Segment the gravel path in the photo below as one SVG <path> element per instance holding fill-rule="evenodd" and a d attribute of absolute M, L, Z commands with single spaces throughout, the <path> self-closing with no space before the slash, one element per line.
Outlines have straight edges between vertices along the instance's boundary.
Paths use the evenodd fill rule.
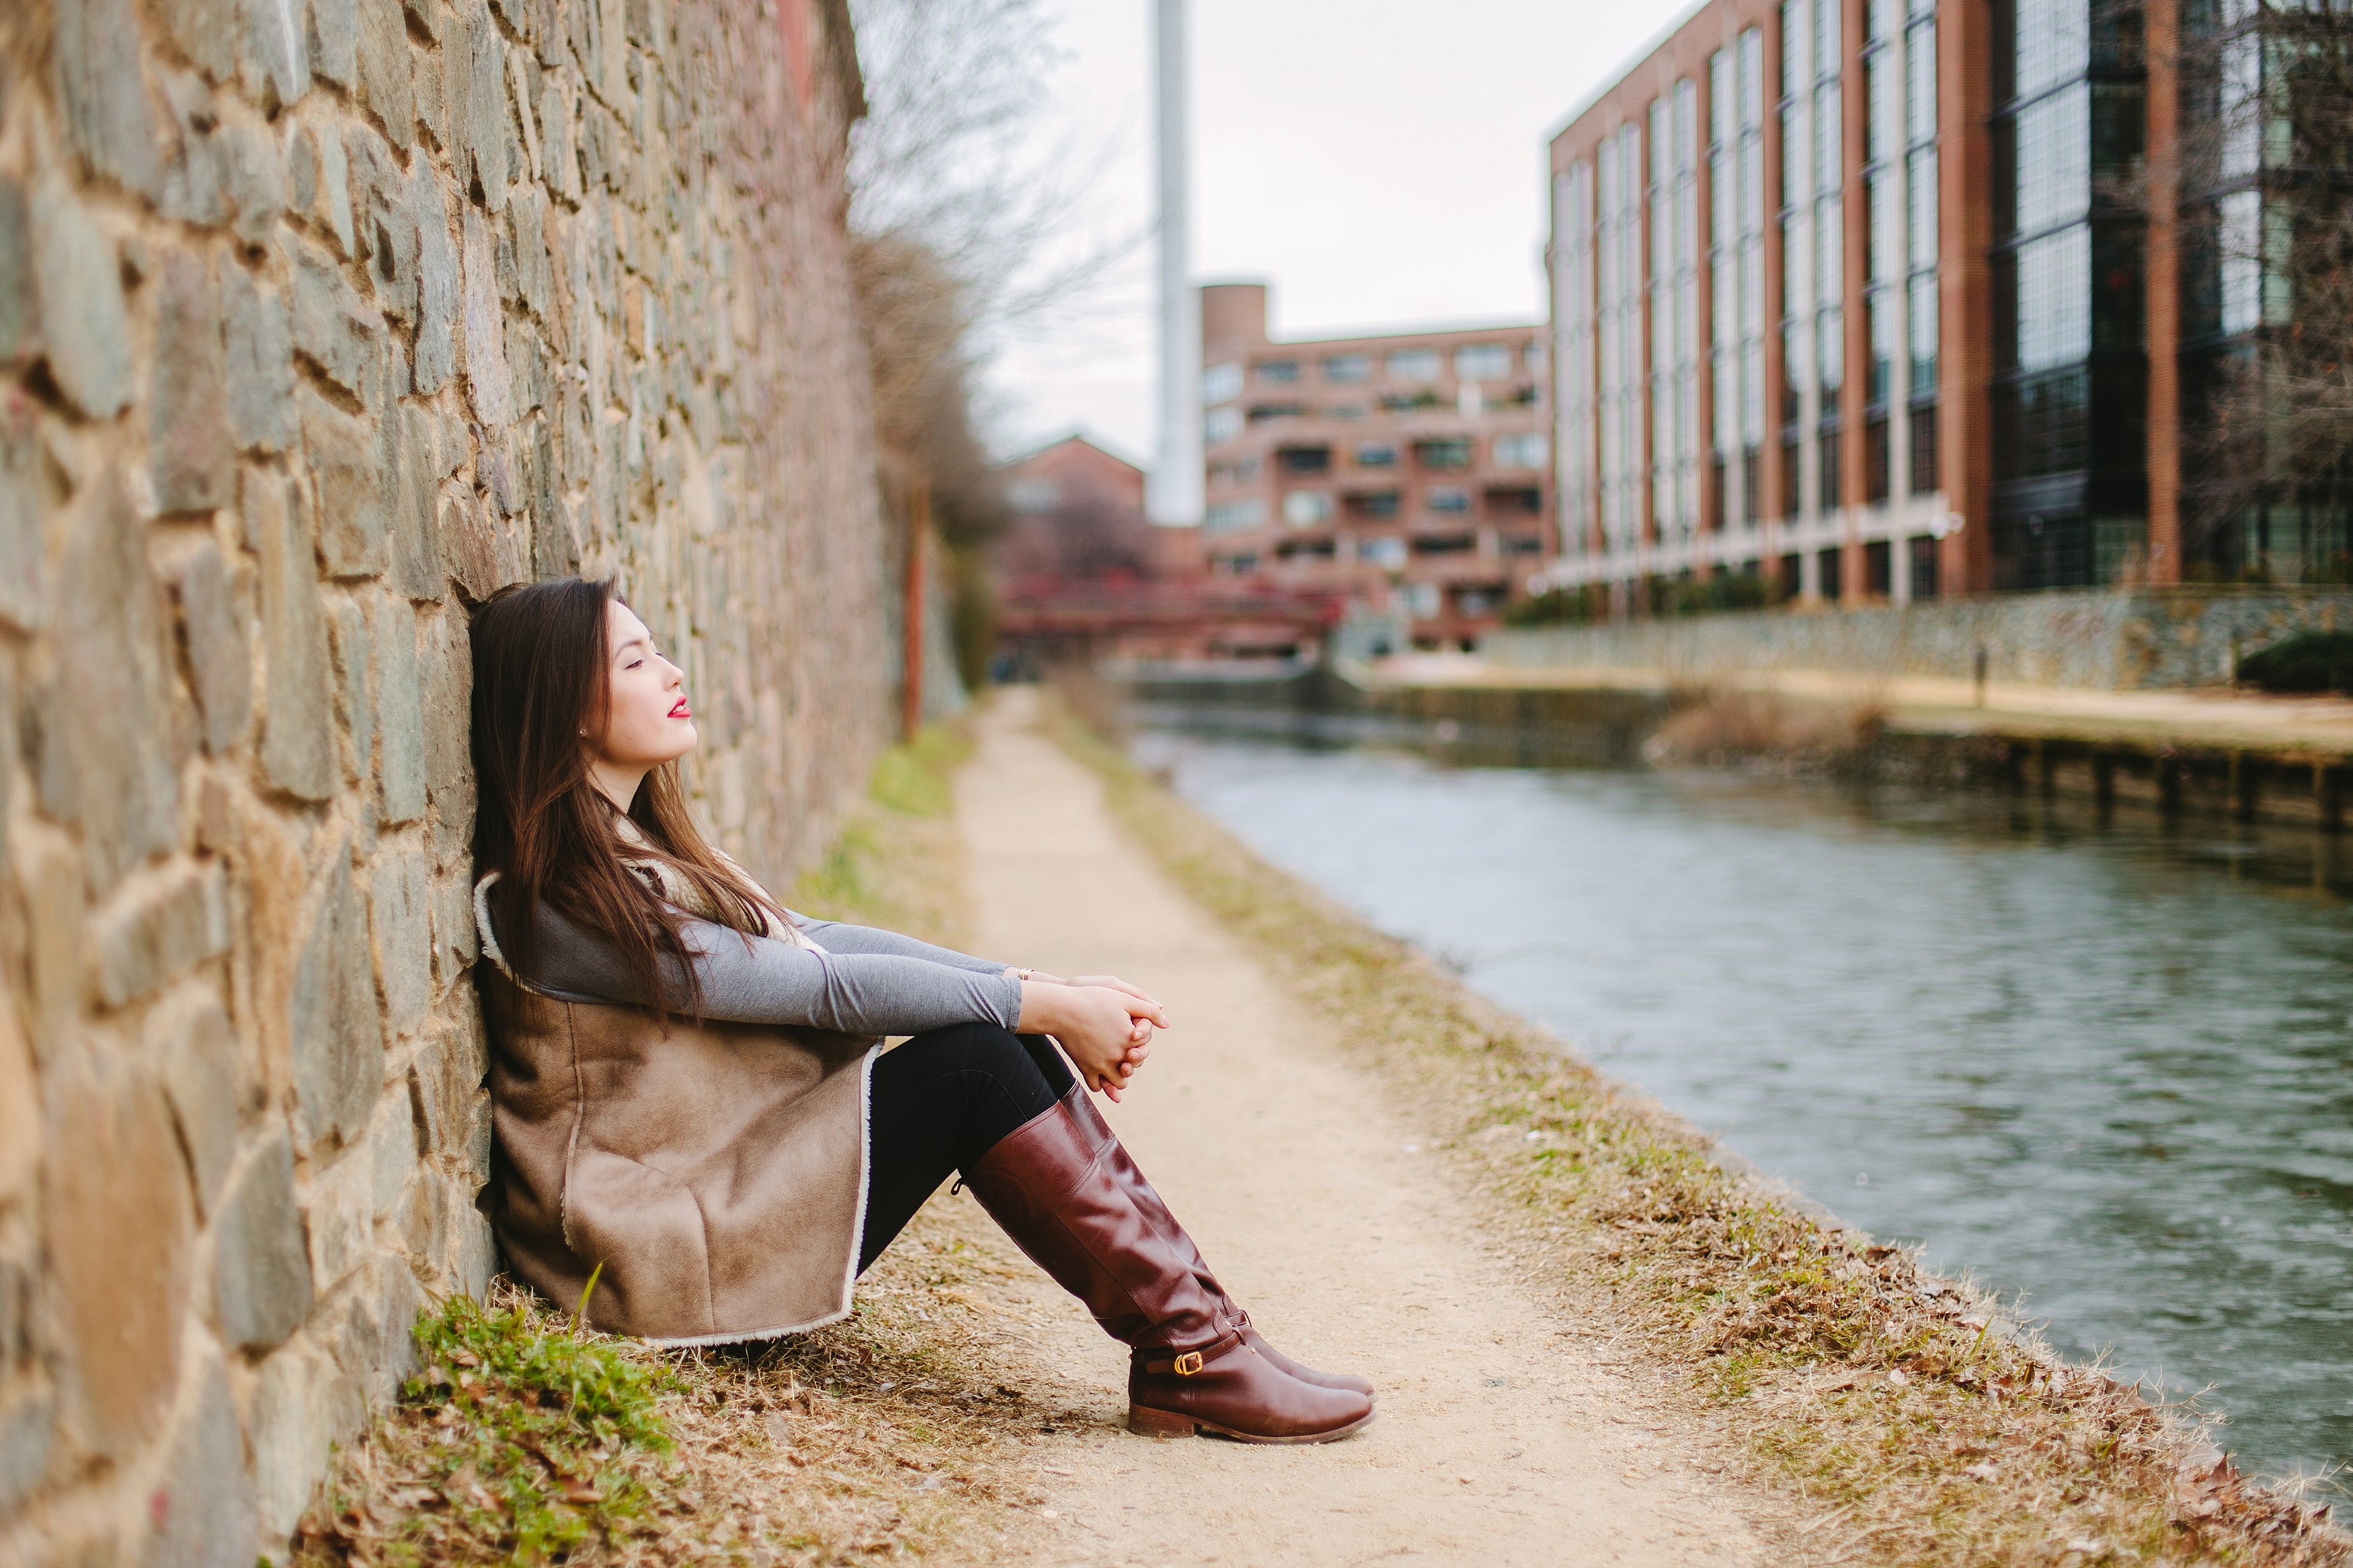
<path fill-rule="evenodd" d="M 1382 1390 L 1377 1419 L 1352 1440 L 1314 1447 L 1256 1447 L 1205 1439 L 1156 1442 L 1124 1434 L 1124 1355 L 1040 1277 L 1003 1302 L 1005 1349 L 1040 1403 L 1066 1413 L 1036 1448 L 1043 1501 L 1029 1561 L 1072 1564 L 1348 1564 L 1398 1560 L 1489 1564 L 1740 1564 L 1767 1561 L 1750 1500 L 1717 1475 L 1707 1432 L 1644 1391 L 1645 1368 L 1621 1361 L 1603 1326 L 1567 1323 L 1514 1283 L 1508 1263 L 1482 1239 L 1474 1212 L 1383 1106 L 1377 1087 L 1234 940 L 1172 887 L 1106 817 L 1095 779 L 1037 731 L 1032 692 L 1004 693 L 982 721 L 982 748 L 957 783 L 980 952 L 1064 973 L 1115 972 L 1155 992 L 1175 1021 L 1125 1103 L 1106 1112 L 1229 1288 L 1275 1341 L 1300 1360 L 1361 1372 Z"/>

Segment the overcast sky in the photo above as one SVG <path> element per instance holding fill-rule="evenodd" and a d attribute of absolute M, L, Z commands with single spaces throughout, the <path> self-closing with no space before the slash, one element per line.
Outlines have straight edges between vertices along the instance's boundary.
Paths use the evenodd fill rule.
<path fill-rule="evenodd" d="M 1272 323 L 1278 335 L 1541 317 L 1546 142 L 1576 100 L 1623 64 L 1682 7 L 1667 0 L 1196 0 L 1192 10 L 1196 279 L 1261 279 L 1273 286 Z M 1148 241 L 1106 274 L 1082 310 L 999 346 L 991 374 L 997 429 L 1010 448 L 1084 426 L 1140 458 L 1149 455 L 1153 416 L 1152 272 Z M 1098 240 L 1143 236 L 1152 221 L 1151 69 L 1147 48 L 1153 0 L 1044 0 L 1067 58 L 1051 79 L 1039 135 L 1092 180 L 1085 220 Z"/>

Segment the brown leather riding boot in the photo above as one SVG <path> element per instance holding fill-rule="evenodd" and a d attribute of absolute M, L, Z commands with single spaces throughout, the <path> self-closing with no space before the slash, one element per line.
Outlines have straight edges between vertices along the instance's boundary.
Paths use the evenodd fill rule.
<path fill-rule="evenodd" d="M 1252 1350 L 1224 1319 L 1219 1299 L 1197 1278 L 1189 1242 L 1181 1250 L 1109 1168 L 1100 1146 L 1065 1100 L 1011 1132 L 965 1172 L 965 1184 L 1026 1254 L 1082 1301 L 1110 1334 L 1131 1346 L 1129 1429 L 1154 1436 L 1186 1436 L 1204 1428 L 1253 1443 L 1309 1443 L 1341 1438 L 1371 1419 L 1371 1401 L 1364 1394 L 1303 1383 Z"/>
<path fill-rule="evenodd" d="M 1153 1219 L 1172 1246 L 1183 1254 L 1202 1287 L 1216 1300 L 1227 1324 L 1240 1332 L 1245 1345 L 1292 1376 L 1319 1387 L 1352 1392 L 1377 1398 L 1371 1383 L 1351 1374 L 1327 1373 L 1304 1366 L 1282 1354 L 1253 1325 L 1245 1310 L 1221 1288 L 1188 1236 L 1182 1229 L 1092 1100 L 1083 1084 L 1075 1084 L 1064 1099 L 1073 1117 L 1094 1143 L 1106 1166 L 1129 1191 L 1141 1210 Z"/>

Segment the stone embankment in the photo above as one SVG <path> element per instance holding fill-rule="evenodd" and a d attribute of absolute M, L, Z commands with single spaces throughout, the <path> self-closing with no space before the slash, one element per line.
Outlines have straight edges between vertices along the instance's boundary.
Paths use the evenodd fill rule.
<path fill-rule="evenodd" d="M 2190 586 L 2009 594 L 1804 613 L 1774 610 L 1505 630 L 1482 639 L 1480 651 L 1488 661 L 1504 667 L 1670 671 L 1687 679 L 1719 671 L 1804 671 L 1887 679 L 1915 678 L 2099 691 L 2228 687 L 2242 656 L 2298 631 L 2353 628 L 2353 592 L 2341 587 Z"/>
<path fill-rule="evenodd" d="M 575 569 L 612 573 L 688 670 L 706 741 L 693 786 L 723 842 L 776 885 L 876 752 L 890 724 L 892 533 L 879 510 L 865 364 L 849 308 L 840 163 L 862 96 L 840 0 L 38 0 L 0 7 L 0 1562 L 249 1565 L 295 1523 L 338 1441 L 392 1388 L 427 1294 L 480 1286 L 494 1257 L 473 1202 L 488 1153 L 483 1045 L 470 984 L 467 608 L 507 583 Z"/>

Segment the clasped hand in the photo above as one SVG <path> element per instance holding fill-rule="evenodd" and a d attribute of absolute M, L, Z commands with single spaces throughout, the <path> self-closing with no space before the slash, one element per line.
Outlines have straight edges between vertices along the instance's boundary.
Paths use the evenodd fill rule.
<path fill-rule="evenodd" d="M 1155 1029 L 1171 1026 L 1164 1007 L 1139 988 L 1108 974 L 1065 979 L 1032 973 L 1023 984 L 1018 1032 L 1052 1035 L 1077 1067 L 1089 1088 L 1116 1101 L 1148 1056 Z"/>

